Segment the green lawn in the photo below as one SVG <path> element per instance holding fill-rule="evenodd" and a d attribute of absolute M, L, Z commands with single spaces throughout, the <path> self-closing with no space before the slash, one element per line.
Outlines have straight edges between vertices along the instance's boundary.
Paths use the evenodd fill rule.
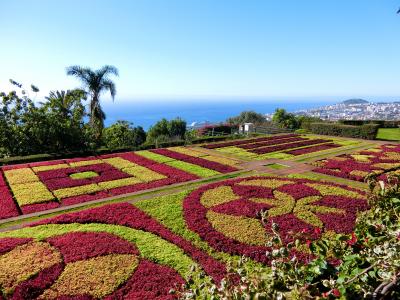
<path fill-rule="evenodd" d="M 280 169 L 284 169 L 288 167 L 288 166 L 282 164 L 274 163 L 275 164 L 271 164 L 265 165 L 270 168 L 279 170 Z"/>
<path fill-rule="evenodd" d="M 400 128 L 380 128 L 378 132 L 377 139 L 388 140 L 396 141 L 400 141 Z"/>

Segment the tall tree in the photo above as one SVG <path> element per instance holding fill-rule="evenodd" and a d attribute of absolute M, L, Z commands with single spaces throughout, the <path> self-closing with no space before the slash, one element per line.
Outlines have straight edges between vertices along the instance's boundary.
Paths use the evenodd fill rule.
<path fill-rule="evenodd" d="M 116 93 L 116 87 L 114 82 L 110 79 L 110 75 L 118 76 L 119 75 L 117 67 L 106 65 L 97 70 L 92 70 L 91 68 L 78 66 L 71 66 L 67 68 L 67 75 L 74 76 L 80 80 L 90 96 L 90 109 L 89 113 L 90 119 L 90 124 L 94 131 L 95 139 L 100 140 L 103 129 L 106 116 L 100 104 L 100 97 L 102 93 L 109 92 L 113 100 L 114 100 Z"/>

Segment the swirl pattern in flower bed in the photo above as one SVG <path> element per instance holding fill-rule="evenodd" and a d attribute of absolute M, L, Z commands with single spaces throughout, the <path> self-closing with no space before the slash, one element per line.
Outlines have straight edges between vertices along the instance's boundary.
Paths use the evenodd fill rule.
<path fill-rule="evenodd" d="M 353 228 L 357 213 L 369 208 L 363 191 L 339 185 L 302 179 L 293 179 L 266 177 L 252 177 L 225 181 L 204 186 L 193 192 L 184 200 L 184 214 L 188 227 L 199 235 L 217 250 L 239 255 L 245 255 L 262 262 L 268 262 L 264 252 L 269 249 L 265 246 L 268 236 L 271 232 L 271 224 L 275 221 L 279 226 L 282 240 L 286 243 L 293 241 L 297 234 L 305 231 L 310 233 L 312 239 L 319 239 L 323 234 L 342 233 L 350 233 Z M 260 211 L 268 211 L 268 222 L 264 225 L 261 220 Z"/>
<path fill-rule="evenodd" d="M 190 242 L 172 232 L 156 220 L 129 203 L 120 203 L 63 215 L 12 231 L 0 233 L 0 295 L 7 299 L 173 299 L 177 296 L 169 293 L 171 289 L 180 289 L 186 277 L 190 274 L 192 266 L 197 266 L 202 269 L 205 275 L 218 282 L 226 275 L 226 265 L 216 260 L 207 253 L 197 248 Z"/>

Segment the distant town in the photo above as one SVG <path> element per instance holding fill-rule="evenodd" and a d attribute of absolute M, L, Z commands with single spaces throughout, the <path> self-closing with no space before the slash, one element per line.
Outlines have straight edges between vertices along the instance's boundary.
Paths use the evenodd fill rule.
<path fill-rule="evenodd" d="M 379 102 L 375 103 L 360 99 L 350 99 L 338 104 L 324 106 L 317 108 L 296 111 L 294 114 L 307 116 L 318 117 L 324 120 L 330 120 L 334 121 L 341 120 L 396 120 L 400 119 L 400 102 Z M 271 120 L 273 114 L 267 114 L 266 116 L 267 120 Z"/>

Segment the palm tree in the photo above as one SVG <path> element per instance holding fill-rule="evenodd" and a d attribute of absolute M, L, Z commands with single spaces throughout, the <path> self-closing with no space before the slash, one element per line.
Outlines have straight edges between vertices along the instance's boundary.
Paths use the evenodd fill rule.
<path fill-rule="evenodd" d="M 81 105 L 81 99 L 86 99 L 86 92 L 80 89 L 73 89 L 75 90 L 59 91 L 60 90 L 50 92 L 49 96 L 44 98 L 49 101 L 43 104 L 45 108 L 52 108 L 59 112 L 63 117 L 65 119 L 69 118 L 72 114 L 72 110 L 74 106 Z"/>
<path fill-rule="evenodd" d="M 92 70 L 91 68 L 78 66 L 71 66 L 67 68 L 67 75 L 75 76 L 79 79 L 87 90 L 91 97 L 90 104 L 90 110 L 89 114 L 90 118 L 90 124 L 94 131 L 96 139 L 100 139 L 104 126 L 105 114 L 101 107 L 100 100 L 100 95 L 104 92 L 109 91 L 112 98 L 114 100 L 116 93 L 116 87 L 114 82 L 108 77 L 111 75 L 119 76 L 118 70 L 115 66 L 106 65 L 97 70 Z"/>

